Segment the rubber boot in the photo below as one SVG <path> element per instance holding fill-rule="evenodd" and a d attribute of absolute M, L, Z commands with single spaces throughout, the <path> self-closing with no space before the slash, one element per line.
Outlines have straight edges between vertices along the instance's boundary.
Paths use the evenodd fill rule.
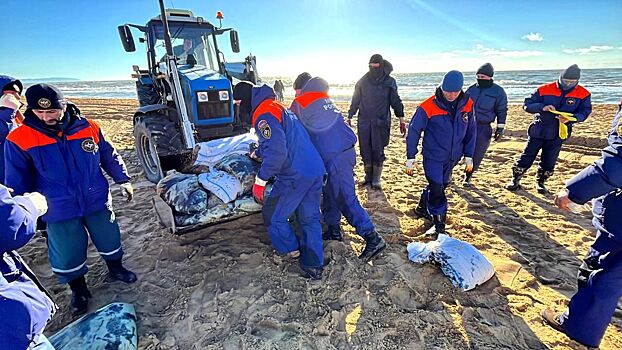
<path fill-rule="evenodd" d="M 381 252 L 386 248 L 386 243 L 384 239 L 374 230 L 365 235 L 363 238 L 365 239 L 366 243 L 365 247 L 363 251 L 359 256 L 359 260 L 360 259 L 365 263 L 366 263 L 373 259 Z"/>
<path fill-rule="evenodd" d="M 545 182 L 553 173 L 553 171 L 545 171 L 541 169 L 538 169 L 536 177 L 536 188 L 538 193 L 543 194 L 547 194 L 548 192 L 547 188 L 545 186 Z"/>
<path fill-rule="evenodd" d="M 511 191 L 515 191 L 521 188 L 520 181 L 527 169 L 515 166 L 512 168 L 513 174 L 513 179 L 504 187 L 507 189 Z"/>
<path fill-rule="evenodd" d="M 381 182 L 381 176 L 383 168 L 383 163 L 378 163 L 380 164 L 374 164 L 372 170 L 372 184 L 371 184 L 373 189 L 380 190 L 382 189 Z"/>
<path fill-rule="evenodd" d="M 417 218 L 423 218 L 432 221 L 432 216 L 429 214 L 423 195 L 422 195 L 417 206 L 413 211 Z"/>
<path fill-rule="evenodd" d="M 70 303 L 72 315 L 77 316 L 86 313 L 88 309 L 88 299 L 92 297 L 91 293 L 88 290 L 84 275 L 69 282 L 69 286 L 72 292 L 71 302 Z"/>
<path fill-rule="evenodd" d="M 134 283 L 137 279 L 136 275 L 132 272 L 123 267 L 121 259 L 117 259 L 119 260 L 106 261 L 109 271 L 109 276 L 114 280 L 118 280 L 127 283 Z"/>
<path fill-rule="evenodd" d="M 342 231 L 341 230 L 340 225 L 328 225 L 328 230 L 323 233 L 322 238 L 323 240 L 327 241 L 332 240 L 339 241 L 343 241 Z"/>
<path fill-rule="evenodd" d="M 433 222 L 434 224 L 425 234 L 435 240 L 437 239 L 439 234 L 447 234 L 445 228 L 446 218 L 446 214 L 443 214 L 439 215 L 432 215 Z"/>
<path fill-rule="evenodd" d="M 471 179 L 473 175 L 473 172 L 465 172 L 465 174 L 464 178 L 463 183 L 462 183 L 464 187 L 471 187 Z"/>
<path fill-rule="evenodd" d="M 361 187 L 363 187 L 368 186 L 372 184 L 373 168 L 374 167 L 370 164 L 364 164 L 364 169 L 365 175 L 364 182 L 358 185 Z"/>
<path fill-rule="evenodd" d="M 300 265 L 301 273 L 302 277 L 314 280 L 318 280 L 322 279 L 323 267 L 307 267 Z"/>

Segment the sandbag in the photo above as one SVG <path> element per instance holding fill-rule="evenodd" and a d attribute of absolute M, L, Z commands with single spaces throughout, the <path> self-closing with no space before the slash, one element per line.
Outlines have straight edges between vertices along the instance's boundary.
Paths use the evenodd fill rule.
<path fill-rule="evenodd" d="M 494 266 L 474 247 L 468 243 L 448 236 L 440 233 L 438 239 L 427 243 L 415 242 L 409 243 L 407 249 L 410 260 L 419 263 L 426 263 L 431 262 L 437 264 L 446 276 L 448 276 L 454 286 L 459 287 L 466 291 L 470 290 L 484 283 L 495 275 Z"/>

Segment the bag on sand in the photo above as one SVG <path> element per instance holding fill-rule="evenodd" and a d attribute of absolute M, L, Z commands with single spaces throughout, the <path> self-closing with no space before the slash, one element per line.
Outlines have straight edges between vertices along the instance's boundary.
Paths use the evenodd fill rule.
<path fill-rule="evenodd" d="M 484 283 L 495 275 L 494 266 L 474 247 L 468 243 L 448 236 L 441 233 L 437 240 L 426 243 L 416 242 L 409 243 L 407 247 L 408 254 L 411 261 L 419 263 L 425 263 L 430 262 L 439 265 L 444 274 L 448 276 L 454 286 L 459 287 L 466 291 L 470 290 Z"/>

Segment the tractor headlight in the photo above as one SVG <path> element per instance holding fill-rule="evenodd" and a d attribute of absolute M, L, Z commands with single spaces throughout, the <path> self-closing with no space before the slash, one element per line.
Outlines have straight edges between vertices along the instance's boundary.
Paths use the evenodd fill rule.
<path fill-rule="evenodd" d="M 219 90 L 219 100 L 222 101 L 228 101 L 229 99 L 229 91 L 225 90 L 221 90 L 220 92 Z"/>
<path fill-rule="evenodd" d="M 208 100 L 208 93 L 203 91 L 201 92 L 197 92 L 197 98 L 198 102 L 207 102 Z"/>

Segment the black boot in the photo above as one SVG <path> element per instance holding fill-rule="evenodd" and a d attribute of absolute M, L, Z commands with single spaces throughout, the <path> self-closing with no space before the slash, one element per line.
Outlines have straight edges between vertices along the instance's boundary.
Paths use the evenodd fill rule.
<path fill-rule="evenodd" d="M 69 285 L 72 292 L 71 303 L 70 302 L 72 313 L 75 316 L 83 314 L 88 310 L 88 299 L 92 297 L 89 291 L 88 291 L 84 275 L 69 282 Z"/>
<path fill-rule="evenodd" d="M 545 182 L 553 173 L 553 171 L 545 171 L 541 169 L 538 169 L 536 179 L 536 184 L 537 192 L 541 194 L 547 194 L 548 192 L 547 188 L 545 186 Z"/>
<path fill-rule="evenodd" d="M 364 164 L 364 169 L 365 175 L 364 182 L 358 185 L 361 187 L 363 187 L 368 186 L 372 184 L 373 168 L 374 167 L 370 164 Z"/>
<path fill-rule="evenodd" d="M 372 183 L 371 185 L 373 189 L 381 190 L 382 189 L 381 182 L 381 176 L 383 168 L 383 163 L 378 163 L 380 164 L 374 164 L 372 170 Z"/>
<path fill-rule="evenodd" d="M 521 188 L 520 181 L 527 169 L 515 166 L 512 168 L 513 174 L 513 178 L 510 183 L 507 184 L 505 188 L 511 191 L 515 191 Z"/>
<path fill-rule="evenodd" d="M 465 174 L 463 182 L 463 186 L 466 187 L 470 187 L 471 185 L 471 180 L 473 173 L 474 172 L 465 172 Z"/>
<path fill-rule="evenodd" d="M 323 233 L 322 238 L 323 240 L 328 241 L 328 240 L 343 241 L 343 238 L 341 229 L 339 224 L 337 225 L 328 225 L 328 230 Z"/>
<path fill-rule="evenodd" d="M 127 283 L 134 283 L 137 279 L 136 275 L 132 272 L 123 267 L 121 259 L 117 259 L 119 260 L 106 261 L 109 271 L 109 275 L 112 279 L 121 281 Z"/>
<path fill-rule="evenodd" d="M 366 241 L 366 245 L 363 251 L 359 256 L 359 259 L 366 263 L 374 258 L 381 252 L 386 248 L 386 242 L 375 230 L 370 232 L 363 237 Z"/>
<path fill-rule="evenodd" d="M 417 206 L 413 211 L 417 218 L 423 218 L 432 221 L 432 217 L 429 213 L 424 199 L 423 194 L 422 195 L 419 202 Z"/>
<path fill-rule="evenodd" d="M 314 280 L 320 280 L 322 277 L 323 267 L 307 267 L 300 265 L 301 273 L 302 277 Z"/>
<path fill-rule="evenodd" d="M 434 226 L 427 231 L 426 230 L 426 235 L 431 237 L 431 238 L 435 240 L 437 239 L 439 234 L 447 234 L 445 228 L 446 218 L 446 214 L 442 214 L 440 215 L 432 215 Z"/>

